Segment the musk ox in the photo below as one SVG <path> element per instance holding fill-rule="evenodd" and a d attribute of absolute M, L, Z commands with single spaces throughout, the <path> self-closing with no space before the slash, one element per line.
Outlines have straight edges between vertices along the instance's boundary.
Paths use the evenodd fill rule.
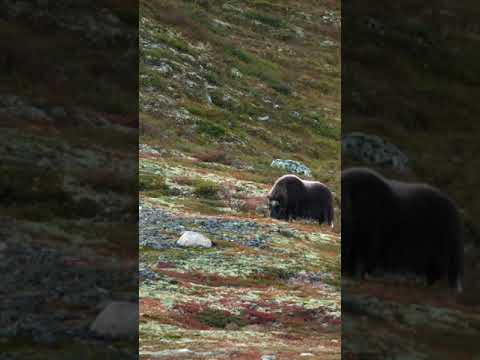
<path fill-rule="evenodd" d="M 324 221 L 333 227 L 334 214 L 332 193 L 325 185 L 317 181 L 309 181 L 303 180 L 294 175 L 284 175 L 277 180 L 270 191 L 267 197 L 269 202 L 270 216 L 277 219 L 288 220 L 299 218 L 318 220 L 321 225 Z"/>
<path fill-rule="evenodd" d="M 426 277 L 427 284 L 431 285 L 436 281 L 446 277 L 451 288 L 462 291 L 464 256 L 462 228 L 459 213 L 452 200 L 436 188 L 425 184 L 403 182 L 387 179 L 376 172 L 366 168 L 350 168 L 342 172 L 341 184 L 342 188 L 342 272 L 347 275 L 361 277 L 376 270 L 397 273 L 415 273 Z"/>

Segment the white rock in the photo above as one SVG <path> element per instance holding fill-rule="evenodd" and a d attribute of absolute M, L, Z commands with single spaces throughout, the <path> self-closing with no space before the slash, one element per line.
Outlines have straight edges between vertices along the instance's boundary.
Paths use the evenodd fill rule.
<path fill-rule="evenodd" d="M 276 360 L 276 356 L 274 355 L 263 355 L 261 358 L 261 360 Z"/>
<path fill-rule="evenodd" d="M 90 330 L 99 336 L 111 338 L 138 338 L 139 309 L 138 304 L 126 302 L 110 302 L 97 317 L 90 327 Z"/>
<path fill-rule="evenodd" d="M 232 68 L 231 71 L 230 70 L 232 76 L 236 78 L 242 78 L 243 76 L 243 74 L 236 68 Z"/>
<path fill-rule="evenodd" d="M 177 239 L 177 245 L 184 247 L 201 247 L 208 248 L 212 247 L 212 243 L 208 238 L 201 234 L 196 232 L 191 231 L 187 231 L 182 234 L 182 235 L 178 241 Z"/>

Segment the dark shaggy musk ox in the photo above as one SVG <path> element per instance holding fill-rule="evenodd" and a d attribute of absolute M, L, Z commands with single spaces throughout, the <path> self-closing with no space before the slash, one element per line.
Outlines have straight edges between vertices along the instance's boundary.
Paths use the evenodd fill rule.
<path fill-rule="evenodd" d="M 321 225 L 324 221 L 333 227 L 334 214 L 332 193 L 325 185 L 317 181 L 309 181 L 303 180 L 294 175 L 284 175 L 277 180 L 270 191 L 267 197 L 269 202 L 270 216 L 277 219 L 287 220 L 299 218 L 312 219 L 318 220 Z"/>
<path fill-rule="evenodd" d="M 342 272 L 347 275 L 361 277 L 376 270 L 397 273 L 412 272 L 426 277 L 427 284 L 431 285 L 442 278 L 447 278 L 450 286 L 462 292 L 464 258 L 462 228 L 458 210 L 451 199 L 437 189 L 425 184 L 403 182 L 390 180 L 367 168 L 350 168 L 342 172 Z"/>

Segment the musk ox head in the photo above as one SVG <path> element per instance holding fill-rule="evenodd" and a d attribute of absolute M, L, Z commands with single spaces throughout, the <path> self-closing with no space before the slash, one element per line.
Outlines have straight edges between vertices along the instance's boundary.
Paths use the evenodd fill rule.
<path fill-rule="evenodd" d="M 269 194 L 267 197 L 270 217 L 276 219 L 286 219 L 286 209 L 285 207 L 280 200 L 272 198 Z"/>

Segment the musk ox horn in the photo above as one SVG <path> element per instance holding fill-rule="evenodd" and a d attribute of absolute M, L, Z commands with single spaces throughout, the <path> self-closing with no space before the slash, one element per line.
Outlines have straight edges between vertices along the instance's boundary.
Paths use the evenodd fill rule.
<path fill-rule="evenodd" d="M 276 206 L 280 205 L 280 202 L 276 200 L 271 200 L 270 202 L 271 206 Z"/>

